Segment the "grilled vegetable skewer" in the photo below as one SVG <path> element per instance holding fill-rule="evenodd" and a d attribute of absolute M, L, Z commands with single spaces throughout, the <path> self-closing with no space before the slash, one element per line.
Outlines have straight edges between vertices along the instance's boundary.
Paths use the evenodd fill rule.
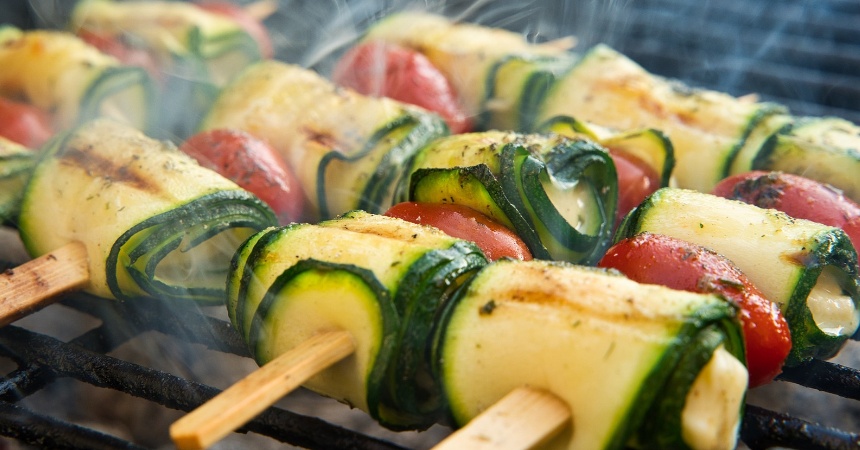
<path fill-rule="evenodd" d="M 399 220 L 353 212 L 348 216 L 314 225 L 303 224 L 264 231 L 248 240 L 235 256 L 229 283 L 231 319 L 247 339 L 252 352 L 261 365 L 321 331 L 346 328 L 356 341 L 356 353 L 310 380 L 305 386 L 364 409 L 383 424 L 395 428 L 422 428 L 452 412 L 456 424 L 463 425 L 480 411 L 522 384 L 547 389 L 571 406 L 575 428 L 558 439 L 563 447 L 616 448 L 636 440 L 674 446 L 682 441 L 694 448 L 733 446 L 747 379 L 742 363 L 743 347 L 734 307 L 718 297 L 640 285 L 621 276 L 561 263 L 500 260 L 487 266 L 485 261 L 453 277 L 446 269 L 428 273 L 426 267 L 465 267 L 456 261 L 468 254 L 455 253 L 443 264 L 425 265 L 436 249 L 415 260 L 412 240 L 428 246 L 427 229 Z M 692 418 L 713 410 L 711 418 L 724 426 L 696 432 Z M 522 330 L 542 338 L 523 340 L 518 332 L 506 339 L 497 327 Z M 525 373 L 507 358 L 532 359 Z M 440 285 L 428 280 L 442 275 L 458 283 Z M 420 285 L 407 281 L 417 272 L 424 274 Z M 720 389 L 705 382 L 711 375 L 722 382 Z M 711 395 L 722 388 L 733 393 L 725 398 Z M 699 397 L 708 405 L 699 411 L 692 406 Z M 345 255 L 364 254 L 372 249 L 374 260 Z M 599 395 L 594 389 L 610 389 L 614 395 Z M 618 403 L 593 409 L 610 398 Z M 349 239 L 332 239 L 346 233 Z M 415 354 L 420 360 L 405 360 Z"/>
<path fill-rule="evenodd" d="M 254 232 L 277 223 L 273 212 L 256 197 L 213 172 L 202 167 L 171 145 L 151 139 L 134 129 L 114 121 L 99 119 L 76 128 L 60 136 L 44 149 L 25 190 L 18 223 L 21 238 L 31 256 L 38 257 L 74 243 L 83 244 L 89 278 L 83 289 L 100 297 L 124 300 L 152 297 L 207 303 L 222 303 L 224 296 L 224 283 L 230 259 L 241 241 Z"/>
<path fill-rule="evenodd" d="M 453 21 L 441 16 L 415 12 L 405 12 L 389 16 L 369 28 L 361 44 L 380 41 L 422 52 L 452 82 L 469 114 L 484 118 L 477 129 L 499 128 L 530 132 L 540 129 L 546 123 L 566 117 L 618 130 L 656 129 L 666 133 L 673 142 L 677 164 L 674 175 L 679 187 L 708 192 L 721 178 L 753 169 L 782 171 L 799 174 L 834 185 L 856 201 L 860 201 L 860 159 L 855 151 L 860 145 L 860 126 L 835 118 L 801 118 L 793 116 L 782 105 L 755 102 L 713 91 L 699 90 L 650 74 L 633 61 L 605 45 L 598 45 L 580 54 L 550 46 L 529 44 L 522 35 L 504 30 Z"/>

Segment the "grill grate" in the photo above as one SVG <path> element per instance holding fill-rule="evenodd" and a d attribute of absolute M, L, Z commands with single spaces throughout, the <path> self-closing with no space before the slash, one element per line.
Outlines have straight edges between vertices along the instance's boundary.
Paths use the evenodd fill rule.
<path fill-rule="evenodd" d="M 560 2 L 523 2 L 524 6 L 508 7 L 512 2 L 449 1 L 422 3 L 452 15 L 527 32 L 537 40 L 573 34 L 580 38 L 580 48 L 604 41 L 643 65 L 649 71 L 694 85 L 741 95 L 755 92 L 765 100 L 782 103 L 799 115 L 835 115 L 860 124 L 860 4 L 854 0 L 785 0 L 686 2 L 679 0 L 639 0 L 635 2 L 603 2 L 599 0 Z M 152 331 L 221 352 L 248 357 L 243 342 L 228 323 L 192 308 L 180 311 L 157 302 L 133 305 L 110 302 L 80 294 L 64 298 L 63 305 L 101 320 L 103 324 L 72 339 L 61 340 L 14 325 L 0 329 L 0 354 L 16 363 L 0 384 L 0 434 L 38 448 L 133 449 L 145 447 L 83 426 L 26 409 L 21 401 L 69 377 L 89 384 L 119 390 L 172 409 L 190 411 L 218 393 L 214 387 L 107 355 L 130 339 Z M 806 449 L 860 449 L 860 434 L 827 427 L 784 413 L 748 405 L 741 432 L 743 442 L 753 450 L 776 446 Z M 315 418 L 272 407 L 239 432 L 254 432 L 291 445 L 319 448 L 400 449 L 400 445 Z M 307 54 L 320 46 L 316 41 L 332 27 L 330 13 L 315 0 L 282 0 L 282 8 L 268 23 L 283 45 L 279 57 L 325 68 L 322 57 Z M 828 362 L 817 361 L 784 371 L 779 381 L 860 401 L 860 370 Z M 0 13 L 0 22 L 30 27 L 52 21 L 45 16 L 30 17 L 22 2 L 13 2 Z M 393 2 L 372 0 L 358 21 L 373 19 L 391 8 Z M 329 6 L 340 11 L 358 7 L 355 0 L 329 0 Z M 52 2 L 55 9 L 66 10 L 72 2 Z M 539 23 L 544 34 L 536 33 L 533 23 Z"/>

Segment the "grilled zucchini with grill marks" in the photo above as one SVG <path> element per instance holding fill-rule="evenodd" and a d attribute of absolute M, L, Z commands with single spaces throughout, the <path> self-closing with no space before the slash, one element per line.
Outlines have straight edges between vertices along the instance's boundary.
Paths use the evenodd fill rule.
<path fill-rule="evenodd" d="M 213 171 L 206 169 L 168 143 L 154 140 L 126 125 L 106 119 L 100 119 L 83 125 L 57 137 L 44 148 L 24 193 L 19 222 L 20 236 L 32 256 L 42 255 L 77 240 L 85 244 L 89 261 L 90 280 L 86 289 L 95 295 L 123 300 L 150 297 L 208 303 L 224 303 L 225 282 L 231 257 L 242 241 L 258 230 L 277 224 L 275 214 L 259 199 Z"/>
<path fill-rule="evenodd" d="M 764 209 L 744 203 L 690 190 L 664 188 L 656 192 L 625 218 L 616 235 L 617 240 L 644 232 L 665 234 L 709 248 L 731 259 L 765 295 L 768 299 L 778 304 L 788 322 L 792 339 L 792 349 L 785 364 L 794 365 L 812 358 L 827 358 L 835 355 L 847 339 L 854 334 L 860 323 L 860 279 L 857 267 L 857 254 L 848 237 L 841 229 L 790 217 L 776 210 Z"/>
<path fill-rule="evenodd" d="M 69 26 L 74 32 L 83 31 L 124 40 L 143 48 L 155 58 L 164 80 L 161 114 L 163 126 L 185 137 L 196 128 L 200 119 L 223 86 L 247 66 L 264 58 L 257 43 L 236 21 L 223 15 L 208 11 L 189 2 L 163 1 L 139 1 L 83 0 L 75 6 Z"/>
<path fill-rule="evenodd" d="M 156 122 L 155 85 L 147 72 L 143 68 L 122 65 L 116 59 L 101 52 L 70 33 L 45 30 L 24 31 L 8 26 L 0 26 L 0 96 L 21 99 L 53 114 L 55 125 L 58 129 L 65 129 L 98 117 L 107 117 L 126 122 L 131 126 L 147 132 L 153 131 Z"/>
<path fill-rule="evenodd" d="M 617 201 L 617 180 L 614 166 L 607 151 L 592 141 L 581 137 L 569 138 L 558 135 L 524 135 L 513 133 L 491 131 L 451 136 L 437 140 L 419 152 L 412 161 L 405 179 L 398 195 L 398 199 L 419 202 L 463 204 L 485 214 L 515 231 L 528 246 L 535 258 L 554 259 L 587 264 L 595 263 L 609 245 Z"/>
<path fill-rule="evenodd" d="M 388 217 L 353 211 L 339 218 L 317 224 L 295 224 L 258 233 L 241 247 L 234 258 L 228 280 L 228 307 L 231 320 L 248 342 L 252 353 L 261 365 L 322 330 L 345 329 L 352 333 L 357 349 L 355 355 L 316 376 L 305 385 L 311 389 L 363 409 L 385 426 L 395 429 L 425 428 L 439 419 L 445 403 L 429 369 L 428 341 L 439 306 L 463 279 L 486 263 L 486 258 L 474 244 L 453 238 L 435 229 Z"/>
<path fill-rule="evenodd" d="M 0 137 L 0 223 L 12 224 L 16 221 L 23 190 L 36 163 L 37 155 L 31 150 L 13 141 Z"/>
<path fill-rule="evenodd" d="M 448 134 L 447 126 L 438 115 L 385 98 L 366 97 L 349 90 L 337 87 L 314 72 L 301 67 L 274 61 L 267 61 L 253 65 L 225 88 L 202 124 L 203 129 L 226 128 L 242 129 L 268 141 L 282 154 L 298 176 L 305 192 L 310 198 L 311 214 L 325 220 L 351 210 L 359 209 L 374 213 L 384 211 L 392 204 L 395 187 L 403 175 L 403 166 L 416 152 L 434 139 Z"/>
<path fill-rule="evenodd" d="M 455 425 L 463 425 L 514 389 L 523 385 L 548 390 L 566 402 L 571 411 L 571 425 L 545 448 L 593 449 L 654 448 L 734 449 L 747 382 L 741 332 L 734 307 L 720 297 L 673 290 L 659 286 L 638 284 L 614 272 L 555 262 L 500 260 L 481 269 L 445 306 L 434 340 L 434 369 L 445 391 Z"/>

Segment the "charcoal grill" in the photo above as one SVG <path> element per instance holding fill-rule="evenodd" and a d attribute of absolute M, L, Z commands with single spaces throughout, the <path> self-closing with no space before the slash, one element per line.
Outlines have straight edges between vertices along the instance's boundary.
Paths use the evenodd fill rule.
<path fill-rule="evenodd" d="M 860 4 L 855 0 L 818 0 L 685 2 L 681 0 L 639 0 L 632 2 L 603 2 L 596 0 L 573 0 L 563 3 L 455 2 L 422 2 L 423 6 L 449 15 L 521 31 L 538 41 L 575 33 L 582 48 L 604 41 L 634 59 L 652 72 L 699 86 L 741 95 L 755 93 L 762 99 L 787 105 L 796 115 L 839 116 L 860 124 Z M 28 399 L 66 379 L 123 392 L 171 410 L 190 411 L 217 394 L 220 389 L 196 380 L 111 356 L 113 351 L 131 339 L 147 339 L 152 333 L 215 352 L 247 359 L 247 352 L 238 335 L 217 311 L 192 306 L 178 307 L 157 302 L 113 303 L 83 294 L 74 294 L 18 323 L 0 329 L 0 355 L 7 359 L 9 368 L 0 384 L 0 435 L 29 448 L 134 449 L 147 447 L 75 421 L 53 411 L 30 408 Z M 344 42 L 343 23 L 359 27 L 399 7 L 396 2 L 337 0 L 326 2 L 282 0 L 283 8 L 268 21 L 280 44 L 279 57 L 325 71 L 338 49 L 322 41 Z M 838 429 L 826 425 L 826 417 L 807 417 L 750 404 L 746 408 L 741 433 L 743 444 L 752 449 L 779 447 L 806 449 L 860 449 L 860 429 Z M 407 447 L 385 438 L 348 429 L 339 423 L 272 407 L 238 432 L 259 434 L 288 445 L 311 448 L 397 449 Z M 828 403 L 831 395 L 860 402 L 860 369 L 821 360 L 784 371 L 773 387 L 777 392 L 784 387 L 808 390 Z M 31 325 L 58 308 L 87 317 L 98 325 L 70 337 L 58 338 Z M 56 18 L 43 15 L 45 8 L 30 7 L 22 2 L 0 11 L 0 21 L 30 27 L 57 24 Z M 332 21 L 332 11 L 350 11 L 349 20 Z M 851 404 L 849 413 L 860 425 L 860 404 Z M 45 1 L 56 11 L 68 7 L 60 2 Z M 21 261 L 6 256 L 5 267 L 12 267 Z M 848 343 L 847 349 L 857 351 L 857 340 Z"/>

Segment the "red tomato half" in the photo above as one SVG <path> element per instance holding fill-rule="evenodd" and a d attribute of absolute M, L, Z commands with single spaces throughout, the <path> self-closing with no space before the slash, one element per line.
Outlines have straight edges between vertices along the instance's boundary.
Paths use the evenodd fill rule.
<path fill-rule="evenodd" d="M 421 53 L 410 49 L 380 42 L 368 42 L 354 47 L 339 60 L 333 71 L 332 78 L 335 83 L 355 90 L 365 95 L 384 96 L 409 104 L 416 105 L 439 114 L 447 123 L 452 133 L 463 133 L 472 130 L 472 122 L 460 105 L 456 92 L 446 77 Z"/>
<path fill-rule="evenodd" d="M 712 193 L 722 197 L 738 200 L 764 208 L 777 209 L 795 218 L 804 219 L 843 229 L 851 240 L 855 248 L 860 250 L 860 205 L 844 196 L 842 192 L 826 184 L 797 175 L 777 172 L 753 171 L 726 178 L 715 187 Z"/>
<path fill-rule="evenodd" d="M 281 157 L 268 143 L 244 131 L 224 129 L 216 129 L 198 133 L 182 144 L 181 150 L 193 157 L 203 166 L 211 169 L 232 180 L 245 189 L 253 193 L 273 209 L 283 225 L 301 219 L 305 202 L 303 193 L 294 174 Z"/>
<path fill-rule="evenodd" d="M 405 202 L 392 206 L 384 215 L 402 219 L 410 222 L 432 226 L 441 230 L 451 236 L 474 242 L 491 261 L 504 257 L 508 257 L 521 260 L 531 260 L 532 256 L 528 248 L 521 238 L 509 229 L 481 213 L 468 207 L 454 204 L 445 204 Z"/>
<path fill-rule="evenodd" d="M 14 101 L 0 97 L 0 135 L 7 139 L 18 143 L 30 149 L 39 149 L 54 133 L 49 114 L 35 106 L 20 102 Z"/>
<path fill-rule="evenodd" d="M 648 196 L 661 187 L 659 174 L 650 166 L 635 156 L 622 152 L 610 149 L 610 153 L 616 168 L 618 183 L 619 198 L 616 219 L 616 225 L 634 208 L 640 204 Z"/>
<path fill-rule="evenodd" d="M 241 27 L 256 41 L 261 53 L 264 58 L 271 58 L 273 55 L 273 45 L 269 33 L 263 24 L 258 20 L 247 13 L 247 11 L 240 6 L 229 1 L 209 0 L 204 0 L 195 4 L 199 7 L 210 12 L 223 15 L 232 19 Z"/>
<path fill-rule="evenodd" d="M 743 327 L 750 387 L 766 384 L 779 374 L 791 347 L 790 331 L 787 324 L 776 304 L 767 299 L 730 260 L 703 247 L 663 235 L 646 233 L 621 241 L 609 249 L 598 265 L 602 267 L 617 269 L 635 281 L 642 283 L 663 285 L 675 289 L 703 293 L 719 293 L 740 307 L 740 317 Z"/>

